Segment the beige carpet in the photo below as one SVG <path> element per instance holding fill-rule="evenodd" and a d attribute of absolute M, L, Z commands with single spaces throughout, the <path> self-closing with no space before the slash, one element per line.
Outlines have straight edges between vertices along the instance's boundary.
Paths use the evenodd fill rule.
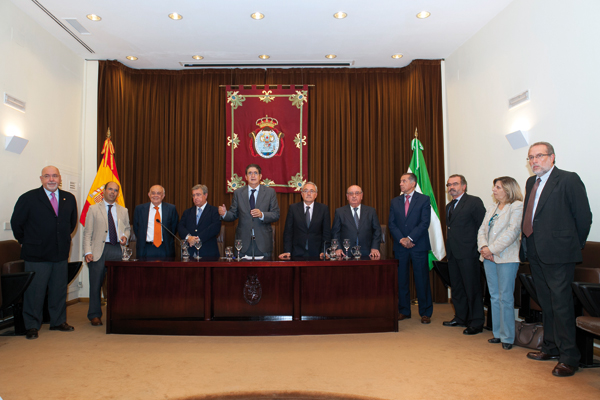
<path fill-rule="evenodd" d="M 527 349 L 502 350 L 501 346 L 488 344 L 489 332 L 470 337 L 463 335 L 460 328 L 442 327 L 442 321 L 452 318 L 452 306 L 435 304 L 431 325 L 422 325 L 419 318 L 401 321 L 399 333 L 309 336 L 249 337 L 198 337 L 106 335 L 104 327 L 92 327 L 86 319 L 87 303 L 78 303 L 68 308 L 68 321 L 76 330 L 68 333 L 51 331 L 44 325 L 37 340 L 28 341 L 23 337 L 0 337 L 0 397 L 4 400 L 36 399 L 231 399 L 233 394 L 248 393 L 248 398 L 261 398 L 255 393 L 264 393 L 264 398 L 282 399 L 309 398 L 326 398 L 327 394 L 383 399 L 600 399 L 600 369 L 586 369 L 570 378 L 557 378 L 550 375 L 555 362 L 536 362 L 526 358 Z"/>

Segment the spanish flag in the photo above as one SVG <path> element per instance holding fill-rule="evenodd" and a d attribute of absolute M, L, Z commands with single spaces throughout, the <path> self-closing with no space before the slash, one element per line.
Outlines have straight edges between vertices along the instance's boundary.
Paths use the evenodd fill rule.
<path fill-rule="evenodd" d="M 114 158 L 114 148 L 110 138 L 110 128 L 107 134 L 107 138 L 104 143 L 102 153 L 103 157 L 96 176 L 86 199 L 85 205 L 83 207 L 80 219 L 80 223 L 85 226 L 85 223 L 87 212 L 90 206 L 98 203 L 103 200 L 104 188 L 106 183 L 113 181 L 119 185 L 119 194 L 116 201 L 119 205 L 125 207 L 125 204 L 118 175 Z"/>

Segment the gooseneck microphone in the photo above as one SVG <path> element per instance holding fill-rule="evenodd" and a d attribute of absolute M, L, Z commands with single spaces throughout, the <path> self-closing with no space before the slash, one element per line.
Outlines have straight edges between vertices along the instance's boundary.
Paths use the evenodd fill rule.
<path fill-rule="evenodd" d="M 174 237 L 180 244 L 182 247 L 184 242 L 180 239 L 172 232 L 165 226 L 164 226 L 160 220 L 160 219 L 157 218 L 155 221 L 159 223 L 163 229 L 164 229 Z"/>

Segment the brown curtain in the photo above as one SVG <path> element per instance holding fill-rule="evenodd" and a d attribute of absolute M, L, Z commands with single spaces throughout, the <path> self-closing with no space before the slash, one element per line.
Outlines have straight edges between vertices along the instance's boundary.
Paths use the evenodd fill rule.
<path fill-rule="evenodd" d="M 131 69 L 115 61 L 101 61 L 99 70 L 98 147 L 100 153 L 108 127 L 112 132 L 118 170 L 127 206 L 132 217 L 135 206 L 149 201 L 147 194 L 151 185 L 160 184 L 166 188 L 165 201 L 175 204 L 179 213 L 192 206 L 191 187 L 199 182 L 209 187 L 209 204 L 230 206 L 232 194 L 226 194 L 225 163 L 226 132 L 225 125 L 226 95 L 223 84 L 309 84 L 309 107 L 308 144 L 309 150 L 308 179 L 317 184 L 319 191 L 317 200 L 329 206 L 333 220 L 335 209 L 346 204 L 345 191 L 349 185 L 358 184 L 364 191 L 363 203 L 376 208 L 381 224 L 387 225 L 391 198 L 399 195 L 399 179 L 408 167 L 412 154 L 410 143 L 417 127 L 438 205 L 444 210 L 444 176 L 441 73 L 440 60 L 416 60 L 405 68 L 249 69 L 213 69 L 181 71 Z M 277 195 L 282 216 L 276 224 L 275 254 L 282 252 L 282 233 L 289 205 L 302 199 L 299 193 Z M 226 245 L 233 245 L 234 223 L 224 223 L 226 227 Z"/>

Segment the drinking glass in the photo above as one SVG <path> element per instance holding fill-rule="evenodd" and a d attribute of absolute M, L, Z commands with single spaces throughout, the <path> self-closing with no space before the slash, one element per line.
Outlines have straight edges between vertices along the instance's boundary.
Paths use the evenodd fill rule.
<path fill-rule="evenodd" d="M 235 247 L 238 251 L 238 255 L 237 260 L 239 263 L 240 259 L 240 252 L 243 246 L 242 241 L 241 239 L 236 239 L 234 243 Z"/>
<path fill-rule="evenodd" d="M 353 247 L 352 248 L 352 253 L 357 261 L 358 260 L 361 258 L 360 246 L 358 245 Z"/>
<path fill-rule="evenodd" d="M 336 250 L 333 246 L 331 248 L 330 246 L 327 250 L 330 260 L 332 260 L 333 261 L 337 259 Z"/>
<path fill-rule="evenodd" d="M 344 259 L 347 260 L 351 258 L 348 255 L 348 250 L 350 247 L 350 240 L 348 239 L 343 239 L 343 246 L 346 252 Z"/>
<path fill-rule="evenodd" d="M 188 245 L 187 241 L 183 240 L 182 242 L 181 240 L 182 259 L 184 261 L 188 261 L 189 259 Z"/>
<path fill-rule="evenodd" d="M 129 261 L 130 258 L 132 254 L 132 249 L 128 247 L 124 246 L 122 246 L 122 260 L 125 261 Z"/>
<path fill-rule="evenodd" d="M 331 246 L 334 250 L 335 252 L 339 246 L 338 239 L 332 239 L 331 242 Z"/>
<path fill-rule="evenodd" d="M 202 246 L 202 243 L 199 237 L 198 240 L 194 243 L 194 247 L 195 247 L 197 251 L 195 257 L 198 262 L 201 258 L 199 255 L 199 251 Z"/>
<path fill-rule="evenodd" d="M 228 260 L 226 261 L 231 261 L 233 256 L 233 247 L 229 246 L 225 248 L 225 258 Z"/>

